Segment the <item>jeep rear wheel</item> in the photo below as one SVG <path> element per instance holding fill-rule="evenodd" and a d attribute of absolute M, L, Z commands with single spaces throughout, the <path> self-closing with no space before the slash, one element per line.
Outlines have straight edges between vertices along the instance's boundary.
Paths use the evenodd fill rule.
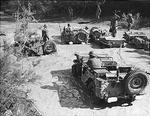
<path fill-rule="evenodd" d="M 50 40 L 46 42 L 44 46 L 44 49 L 46 54 L 50 54 L 54 52 L 58 52 L 57 51 L 56 45 L 54 41 L 50 41 Z"/>
<path fill-rule="evenodd" d="M 147 77 L 148 78 L 146 74 L 147 73 L 142 72 L 144 71 L 135 70 L 137 71 L 132 71 L 127 77 L 126 75 L 125 82 L 125 90 L 127 94 L 131 95 L 138 94 L 142 93 L 146 86 L 147 86 L 148 81 Z"/>

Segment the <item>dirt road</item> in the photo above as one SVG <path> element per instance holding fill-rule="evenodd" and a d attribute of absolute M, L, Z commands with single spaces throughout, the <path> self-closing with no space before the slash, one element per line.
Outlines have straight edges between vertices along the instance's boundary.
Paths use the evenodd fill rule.
<path fill-rule="evenodd" d="M 73 54 L 75 51 L 79 51 L 80 53 L 84 53 L 88 51 L 93 50 L 97 53 L 106 53 L 110 55 L 114 56 L 115 60 L 118 60 L 121 64 L 120 56 L 118 55 L 119 49 L 120 48 L 102 49 L 92 49 L 90 45 L 59 45 L 58 48 L 58 54 L 51 56 L 43 56 L 40 58 L 40 62 L 35 68 L 38 74 L 42 76 L 41 80 L 40 80 L 34 85 L 29 86 L 32 90 L 30 97 L 35 100 L 35 102 L 37 106 L 44 116 L 51 116 L 49 115 L 58 116 L 66 116 L 64 115 L 73 116 L 92 116 L 90 115 L 97 116 L 99 115 L 104 116 L 114 116 L 118 115 L 127 116 L 149 116 L 150 114 L 149 107 L 150 109 L 150 92 L 148 91 L 146 95 L 144 95 L 142 99 L 134 101 L 132 106 L 124 107 L 115 105 L 111 107 L 111 108 L 107 106 L 101 107 L 101 105 L 96 109 L 95 110 L 91 110 L 89 104 L 87 101 L 89 102 L 89 97 L 84 95 L 84 89 L 81 88 L 73 83 L 73 79 L 71 75 L 70 70 L 74 56 Z M 148 54 L 140 55 L 141 50 L 137 50 L 137 51 L 133 49 L 124 48 L 122 49 L 121 50 L 121 55 L 124 60 L 130 65 L 136 65 L 142 68 L 145 67 L 145 69 L 150 69 L 149 59 L 150 57 Z M 145 55 L 145 59 L 143 58 L 138 58 L 141 57 Z M 84 97 L 84 99 L 82 98 L 80 97 Z M 87 100 L 86 102 L 84 101 Z"/>
<path fill-rule="evenodd" d="M 76 83 L 74 79 L 71 75 L 71 67 L 73 63 L 74 56 L 74 52 L 87 53 L 91 50 L 95 51 L 97 53 L 106 53 L 111 56 L 113 56 L 116 61 L 121 65 L 130 65 L 138 67 L 144 70 L 150 71 L 150 54 L 140 49 L 138 50 L 131 48 L 123 48 L 121 49 L 117 48 L 105 49 L 101 49 L 97 46 L 85 45 L 60 45 L 59 37 L 61 29 L 58 24 L 52 23 L 48 23 L 49 33 L 52 37 L 57 42 L 58 52 L 57 54 L 49 55 L 38 57 L 28 58 L 27 62 L 32 62 L 35 72 L 42 77 L 33 84 L 29 84 L 24 87 L 31 89 L 31 93 L 29 94 L 29 98 L 33 99 L 36 106 L 39 110 L 43 116 L 150 116 L 150 88 L 148 85 L 145 95 L 139 100 L 134 101 L 132 106 L 123 106 L 116 104 L 109 106 L 98 103 L 94 109 L 90 109 L 90 102 L 88 94 L 85 93 L 84 88 L 81 84 Z M 36 25 L 38 24 L 33 24 L 31 29 L 35 30 L 42 24 Z M 123 31 L 119 31 L 118 36 L 121 37 Z M 60 24 L 60 27 L 62 27 L 67 24 Z M 71 24 L 77 27 L 81 25 Z M 94 26 L 97 24 L 92 25 L 89 26 Z M 39 30 L 36 31 L 40 32 Z M 7 26 L 2 26 L 5 27 Z M 8 25 L 7 28 L 8 30 Z"/>

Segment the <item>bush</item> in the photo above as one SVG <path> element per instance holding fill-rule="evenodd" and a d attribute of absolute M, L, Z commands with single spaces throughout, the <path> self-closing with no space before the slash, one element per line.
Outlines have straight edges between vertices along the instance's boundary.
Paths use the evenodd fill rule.
<path fill-rule="evenodd" d="M 132 26 L 132 29 L 137 29 L 146 27 L 150 27 L 150 19 L 147 17 L 143 17 L 139 14 L 141 13 L 135 13 L 137 14 L 133 15 L 134 22 Z M 122 16 L 123 17 L 122 20 L 119 21 L 120 28 L 123 29 L 127 29 L 127 24 L 128 26 L 126 19 L 127 21 L 127 16 L 124 12 Z"/>
<path fill-rule="evenodd" d="M 0 56 L 0 115 L 5 115 L 11 113 L 15 116 L 29 116 L 29 112 L 30 114 L 30 116 L 40 116 L 39 112 L 33 106 L 33 102 L 32 104 L 31 100 L 27 100 L 27 98 L 29 90 L 25 91 L 24 91 L 18 88 L 21 86 L 21 85 L 29 82 L 33 82 L 37 79 L 37 75 L 31 70 L 21 70 L 21 64 L 16 66 L 16 62 L 14 57 L 13 62 L 12 60 L 12 56 L 16 57 L 12 55 L 10 51 L 11 51 L 11 47 L 5 42 L 3 48 L 4 48 L 2 54 L 4 54 Z M 20 111 L 23 114 L 18 114 L 18 112 L 21 106 L 25 108 Z M 16 67 L 20 66 L 19 68 Z M 34 110 L 34 112 L 31 111 Z M 30 104 L 30 108 L 29 106 Z"/>

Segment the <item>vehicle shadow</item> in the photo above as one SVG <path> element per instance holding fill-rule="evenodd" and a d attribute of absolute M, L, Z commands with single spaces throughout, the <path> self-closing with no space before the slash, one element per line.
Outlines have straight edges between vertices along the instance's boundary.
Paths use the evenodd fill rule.
<path fill-rule="evenodd" d="M 91 47 L 91 48 L 96 49 L 105 49 L 110 48 L 104 45 L 100 45 L 97 43 L 92 42 L 90 43 Z"/>
<path fill-rule="evenodd" d="M 90 43 L 91 48 L 96 49 L 100 49 L 101 47 L 97 44 L 93 42 Z"/>
<path fill-rule="evenodd" d="M 54 35 L 53 37 L 52 35 L 53 41 L 57 44 L 62 44 L 60 45 L 64 44 L 61 42 L 61 36 L 59 35 Z"/>
<path fill-rule="evenodd" d="M 131 51 L 129 50 L 125 52 L 133 53 L 137 53 L 141 55 L 145 55 L 150 56 L 150 51 L 145 51 L 142 49 L 136 49 Z"/>
<path fill-rule="evenodd" d="M 107 107 L 109 107 L 122 106 L 123 101 L 119 102 L 111 103 L 109 104 L 107 103 L 103 100 L 101 100 L 93 96 L 94 97 L 90 97 L 90 93 L 86 87 L 81 81 L 80 79 L 76 78 L 74 78 L 71 74 L 71 69 L 68 69 L 64 70 L 59 70 L 51 71 L 52 76 L 54 80 L 53 82 L 53 86 L 47 85 L 41 86 L 42 89 L 55 90 L 58 92 L 59 100 L 60 104 L 62 107 L 73 108 L 89 108 L 93 109 L 94 108 L 99 109 L 103 109 Z"/>
<path fill-rule="evenodd" d="M 125 47 L 127 48 L 136 49 L 135 51 L 139 53 L 146 52 L 150 54 L 150 48 L 146 50 L 142 49 L 144 48 L 139 48 L 134 45 L 129 45 L 131 44 L 126 43 Z"/>
<path fill-rule="evenodd" d="M 150 60 L 149 62 L 150 56 L 150 51 L 145 51 L 142 49 L 136 49 L 132 50 L 128 50 L 124 52 L 132 53 L 130 54 L 134 53 L 132 54 L 136 53 L 140 55 L 141 56 L 137 56 L 133 58 L 144 59 L 145 59 L 145 62 L 149 64 L 147 65 L 150 65 Z M 133 54 L 133 56 L 134 56 L 134 55 Z"/>

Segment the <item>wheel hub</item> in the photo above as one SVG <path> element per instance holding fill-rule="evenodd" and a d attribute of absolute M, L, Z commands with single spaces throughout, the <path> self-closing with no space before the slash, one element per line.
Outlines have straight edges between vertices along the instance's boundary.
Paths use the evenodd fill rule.
<path fill-rule="evenodd" d="M 142 79 L 137 77 L 132 80 L 131 81 L 130 85 L 131 85 L 132 88 L 136 89 L 141 87 L 142 85 Z"/>

